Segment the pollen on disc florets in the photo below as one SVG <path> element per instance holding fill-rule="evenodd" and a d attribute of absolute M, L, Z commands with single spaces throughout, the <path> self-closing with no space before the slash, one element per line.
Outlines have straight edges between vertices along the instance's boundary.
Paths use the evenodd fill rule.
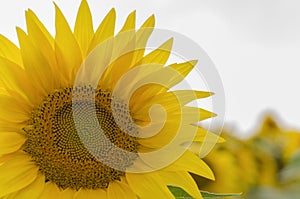
<path fill-rule="evenodd" d="M 35 108 L 28 123 L 28 127 L 24 128 L 27 136 L 27 140 L 24 145 L 24 151 L 30 154 L 34 162 L 38 165 L 40 172 L 45 175 L 46 181 L 50 181 L 55 183 L 62 189 L 70 188 L 78 190 L 79 188 L 90 189 L 106 188 L 111 181 L 118 180 L 123 176 L 126 168 L 132 164 L 137 155 L 128 157 L 122 163 L 124 170 L 116 170 L 104 164 L 92 154 L 83 143 L 76 129 L 73 116 L 72 107 L 72 86 L 66 88 L 57 90 L 46 97 L 41 105 Z M 91 108 L 95 108 L 97 119 L 105 136 L 116 146 L 133 154 L 136 154 L 138 143 L 135 137 L 129 135 L 119 128 L 113 116 L 111 107 L 112 95 L 111 91 L 103 91 L 100 89 L 93 90 L 91 86 L 83 86 L 81 87 L 76 87 L 77 94 L 82 94 L 82 97 L 75 102 L 78 110 L 85 110 Z M 124 103 L 120 100 L 116 100 L 119 105 L 118 114 L 118 118 L 123 120 L 129 127 L 131 135 L 137 135 L 137 129 L 128 117 L 129 113 Z M 95 94 L 95 100 L 92 104 L 88 98 L 90 93 Z M 108 151 L 113 162 L 114 158 L 119 159 L 118 155 Z M 79 117 L 80 120 L 86 120 L 86 117 Z M 97 139 L 97 135 L 90 138 Z M 101 147 L 98 147 L 98 151 L 101 152 Z"/>

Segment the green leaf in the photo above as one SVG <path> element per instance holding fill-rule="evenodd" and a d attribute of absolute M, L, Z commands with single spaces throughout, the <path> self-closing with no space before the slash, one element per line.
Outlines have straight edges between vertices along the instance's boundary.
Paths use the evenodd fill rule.
<path fill-rule="evenodd" d="M 177 199 L 195 199 L 187 193 L 181 188 L 180 187 L 172 186 L 168 185 L 169 190 L 170 190 L 175 197 Z"/>
<path fill-rule="evenodd" d="M 280 179 L 282 183 L 287 183 L 295 181 L 300 181 L 300 150 L 294 154 L 290 159 L 283 169 L 280 171 L 279 176 Z"/>
<path fill-rule="evenodd" d="M 187 193 L 181 188 L 180 187 L 172 186 L 169 185 L 168 187 L 169 189 L 175 197 L 177 199 L 195 199 Z M 239 193 L 231 194 L 220 194 L 212 193 L 204 191 L 201 191 L 201 192 L 203 199 L 219 199 L 230 196 L 238 196 L 242 195 Z"/>
<path fill-rule="evenodd" d="M 239 196 L 242 194 L 240 193 L 232 193 L 222 194 L 212 193 L 204 191 L 201 191 L 202 197 L 205 199 L 217 199 L 226 197 L 235 196 Z"/>

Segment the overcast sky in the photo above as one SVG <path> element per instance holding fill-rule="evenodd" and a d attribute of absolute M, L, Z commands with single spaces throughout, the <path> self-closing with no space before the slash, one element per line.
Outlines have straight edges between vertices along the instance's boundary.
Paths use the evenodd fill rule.
<path fill-rule="evenodd" d="M 214 62 L 220 74 L 224 85 L 226 97 L 226 121 L 246 133 L 253 128 L 261 117 L 263 111 L 272 110 L 278 113 L 284 124 L 300 129 L 300 95 L 298 89 L 300 82 L 299 74 L 300 62 L 300 1 L 294 0 L 188 0 L 181 1 L 166 0 L 88 0 L 92 10 L 96 26 L 112 7 L 116 8 L 118 28 L 123 23 L 127 15 L 133 10 L 137 10 L 137 23 L 141 24 L 150 14 L 155 14 L 157 27 L 176 31 L 189 37 L 195 41 L 204 49 Z M 24 10 L 31 8 L 54 34 L 54 8 L 51 0 L 38 1 L 34 0 L 11 0 L 1 2 L 0 11 L 0 33 L 16 42 L 15 26 L 25 27 L 24 16 Z M 55 0 L 66 16 L 73 25 L 80 0 Z"/>

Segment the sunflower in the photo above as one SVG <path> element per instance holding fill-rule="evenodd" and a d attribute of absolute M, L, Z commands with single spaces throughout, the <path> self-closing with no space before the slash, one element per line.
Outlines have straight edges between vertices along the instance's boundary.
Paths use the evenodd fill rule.
<path fill-rule="evenodd" d="M 300 144 L 300 136 L 298 131 L 297 130 L 287 129 L 281 127 L 280 123 L 277 122 L 275 118 L 272 114 L 267 114 L 264 118 L 260 128 L 259 132 L 257 132 L 257 135 L 252 138 L 253 142 L 257 141 L 264 142 L 264 144 L 262 145 L 268 146 L 262 149 L 270 153 L 270 155 L 274 156 L 274 158 L 281 159 L 281 160 L 284 164 L 296 153 L 299 148 Z M 271 147 L 272 152 L 266 150 L 266 149 L 267 147 Z"/>
<path fill-rule="evenodd" d="M 1 77 L 0 88 L 0 198 L 174 198 L 167 186 L 172 185 L 181 187 L 195 198 L 202 198 L 190 173 L 213 179 L 213 174 L 208 166 L 194 153 L 182 145 L 191 142 L 202 143 L 207 135 L 214 135 L 194 124 L 200 121 L 214 116 L 214 114 L 201 108 L 185 106 L 192 100 L 211 96 L 210 92 L 187 90 L 170 90 L 170 88 L 182 81 L 196 65 L 196 60 L 165 66 L 171 52 L 173 39 L 168 40 L 156 49 L 147 54 L 145 53 L 147 41 L 154 27 L 154 16 L 150 16 L 137 31 L 135 25 L 135 11 L 129 15 L 122 29 L 115 35 L 115 9 L 111 10 L 103 20 L 95 32 L 88 3 L 83 0 L 79 8 L 74 30 L 72 31 L 59 8 L 55 5 L 56 16 L 55 21 L 56 34 L 54 39 L 31 9 L 26 12 L 27 32 L 17 28 L 20 49 L 2 35 L 0 39 L 0 73 Z M 96 124 L 91 122 L 90 115 L 96 116 Z M 138 69 L 126 78 L 122 77 L 134 69 Z M 98 74 L 100 70 L 102 74 L 100 78 L 94 76 L 94 72 Z M 150 134 L 156 128 L 156 135 Z M 122 84 L 117 82 L 123 78 Z M 164 147 L 170 143 L 170 147 Z"/>

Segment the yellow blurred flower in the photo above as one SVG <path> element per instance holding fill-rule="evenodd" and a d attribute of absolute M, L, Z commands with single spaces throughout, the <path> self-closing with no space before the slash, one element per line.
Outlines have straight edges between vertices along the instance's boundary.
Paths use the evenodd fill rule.
<path fill-rule="evenodd" d="M 206 189 L 212 192 L 226 193 L 239 192 L 243 192 L 242 198 L 255 198 L 273 199 L 275 193 L 279 193 L 278 198 L 286 194 L 283 190 L 288 189 L 289 185 L 282 181 L 281 177 L 281 172 L 284 170 L 286 178 L 292 175 L 291 172 L 295 170 L 293 167 L 290 171 L 289 168 L 285 169 L 287 163 L 289 163 L 292 157 L 299 152 L 300 144 L 300 133 L 294 130 L 286 130 L 285 128 L 281 128 L 271 116 L 266 116 L 262 122 L 261 126 L 258 131 L 254 133 L 252 137 L 245 139 L 241 139 L 231 135 L 230 132 L 223 132 L 222 137 L 227 141 L 224 143 L 218 144 L 207 157 L 203 158 L 212 169 L 215 175 L 215 181 L 206 180 L 200 177 L 195 178 L 200 188 Z"/>

